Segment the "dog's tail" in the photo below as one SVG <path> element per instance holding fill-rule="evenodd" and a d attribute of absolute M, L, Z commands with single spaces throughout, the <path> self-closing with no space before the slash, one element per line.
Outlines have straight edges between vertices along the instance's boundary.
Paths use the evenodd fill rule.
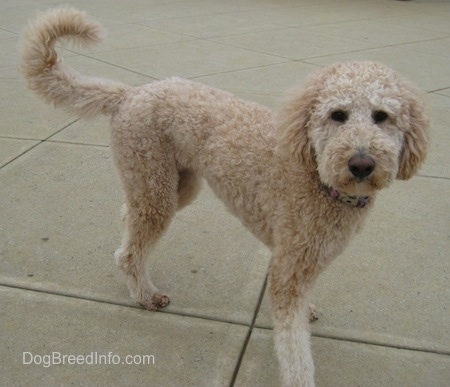
<path fill-rule="evenodd" d="M 131 87 L 113 81 L 82 76 L 67 68 L 58 57 L 55 48 L 56 43 L 64 38 L 70 39 L 76 44 L 84 46 L 101 41 L 101 25 L 87 20 L 85 14 L 69 7 L 62 7 L 41 13 L 23 32 L 21 47 L 22 56 L 21 69 L 28 82 L 28 86 L 47 101 L 82 116 L 93 116 L 99 114 L 109 115 L 113 113 L 126 92 Z"/>

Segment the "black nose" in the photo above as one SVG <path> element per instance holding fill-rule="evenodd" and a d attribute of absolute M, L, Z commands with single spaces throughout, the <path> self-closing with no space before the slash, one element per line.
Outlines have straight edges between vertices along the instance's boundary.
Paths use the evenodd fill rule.
<path fill-rule="evenodd" d="M 372 157 L 365 155 L 359 154 L 350 158 L 348 163 L 348 167 L 351 173 L 357 178 L 362 179 L 368 176 L 372 173 L 375 168 L 375 162 Z"/>

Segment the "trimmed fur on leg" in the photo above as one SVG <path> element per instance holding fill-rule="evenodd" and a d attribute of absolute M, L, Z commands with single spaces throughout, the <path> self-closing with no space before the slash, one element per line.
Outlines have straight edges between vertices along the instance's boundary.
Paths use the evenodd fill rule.
<path fill-rule="evenodd" d="M 291 260 L 281 256 L 274 256 L 269 273 L 269 291 L 271 303 L 271 312 L 274 325 L 274 341 L 276 354 L 279 362 L 282 385 L 286 387 L 298 386 L 305 387 L 314 387 L 314 365 L 311 350 L 309 324 L 311 311 L 307 296 L 314 278 L 297 278 L 294 272 L 289 273 Z M 281 272 L 283 278 L 290 278 L 289 280 L 281 282 L 280 277 Z"/>
<path fill-rule="evenodd" d="M 311 350 L 309 326 L 307 311 L 307 307 L 304 306 L 294 311 L 294 314 L 288 318 L 288 321 L 278 319 L 274 315 L 274 334 L 275 350 L 279 361 L 282 384 L 285 387 L 297 386 L 310 387 L 314 387 L 314 365 Z"/>

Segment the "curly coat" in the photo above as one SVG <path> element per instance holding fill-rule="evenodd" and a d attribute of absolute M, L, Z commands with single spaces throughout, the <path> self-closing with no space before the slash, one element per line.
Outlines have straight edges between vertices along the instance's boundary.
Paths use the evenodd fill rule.
<path fill-rule="evenodd" d="M 302 87 L 292 93 L 277 118 L 266 108 L 237 98 L 229 93 L 186 80 L 173 78 L 137 87 L 132 87 L 108 80 L 83 77 L 67 69 L 56 54 L 55 45 L 60 38 L 70 38 L 77 44 L 88 44 L 100 41 L 101 27 L 73 8 L 60 8 L 43 13 L 27 27 L 22 37 L 22 69 L 30 87 L 47 101 L 85 117 L 102 114 L 111 116 L 111 148 L 126 196 L 124 211 L 125 231 L 122 244 L 116 253 L 117 262 L 126 275 L 132 298 L 151 311 L 169 304 L 168 296 L 159 292 L 149 279 L 145 262 L 147 252 L 166 230 L 176 211 L 192 202 L 199 190 L 201 178 L 205 179 L 216 194 L 253 234 L 272 250 L 272 258 L 268 277 L 276 347 L 283 385 L 314 385 L 314 367 L 310 347 L 308 294 L 318 275 L 345 247 L 354 233 L 359 230 L 380 189 L 388 187 L 395 179 L 409 179 L 415 174 L 425 158 L 428 145 L 428 119 L 420 95 L 413 86 L 387 67 L 373 62 L 350 62 L 337 64 L 312 74 Z M 367 205 L 352 206 L 337 198 L 336 192 L 345 197 L 362 198 Z"/>

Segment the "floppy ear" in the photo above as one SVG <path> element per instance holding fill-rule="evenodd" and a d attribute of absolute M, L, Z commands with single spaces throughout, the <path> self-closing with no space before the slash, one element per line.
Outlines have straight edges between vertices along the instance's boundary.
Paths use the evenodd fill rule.
<path fill-rule="evenodd" d="M 310 118 L 310 114 L 314 107 L 317 97 L 317 92 L 315 88 L 311 87 L 298 90 L 292 93 L 278 115 L 277 127 L 278 133 L 278 144 L 277 149 L 280 155 L 287 157 L 294 157 L 298 162 L 311 167 L 316 167 L 315 157 L 315 153 L 310 140 L 307 135 L 307 129 Z"/>
<path fill-rule="evenodd" d="M 405 91 L 406 98 L 404 106 L 404 111 L 400 120 L 399 124 L 404 133 L 404 137 L 403 148 L 400 156 L 399 165 L 399 169 L 397 175 L 397 179 L 406 180 L 411 178 L 418 170 L 425 159 L 429 144 L 429 119 L 425 109 L 424 104 L 417 90 L 411 84 L 405 84 Z"/>

